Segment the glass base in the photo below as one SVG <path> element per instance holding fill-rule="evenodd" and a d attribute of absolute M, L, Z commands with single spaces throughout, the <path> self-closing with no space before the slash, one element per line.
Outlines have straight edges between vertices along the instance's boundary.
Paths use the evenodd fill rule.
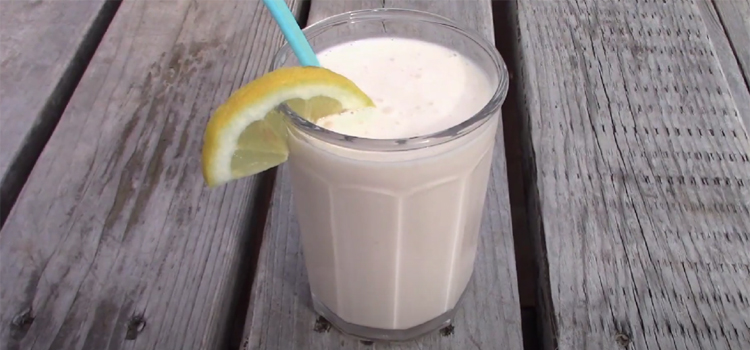
<path fill-rule="evenodd" d="M 315 312 L 327 319 L 332 325 L 344 333 L 363 340 L 397 342 L 410 340 L 450 325 L 462 298 L 454 308 L 422 324 L 406 329 L 382 329 L 367 327 L 346 322 L 335 314 L 312 294 L 312 299 Z"/>

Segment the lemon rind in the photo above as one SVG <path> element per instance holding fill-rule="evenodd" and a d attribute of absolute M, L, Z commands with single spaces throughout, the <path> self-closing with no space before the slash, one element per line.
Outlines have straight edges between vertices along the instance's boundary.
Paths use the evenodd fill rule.
<path fill-rule="evenodd" d="M 324 96 L 336 99 L 341 103 L 343 109 L 353 109 L 374 106 L 373 102 L 350 81 L 335 73 L 319 68 L 311 74 L 310 67 L 294 67 L 275 75 L 278 71 L 272 72 L 250 83 L 236 92 L 213 113 L 206 130 L 202 155 L 203 175 L 209 187 L 215 187 L 236 179 L 232 173 L 231 160 L 242 132 L 253 123 L 263 121 L 268 113 L 285 101 L 296 98 L 308 99 L 318 96 Z M 302 70 L 306 70 L 308 74 L 298 75 Z M 269 85 L 270 89 L 259 89 Z M 287 148 L 280 151 L 288 153 Z M 267 169 L 277 165 L 268 165 Z"/>

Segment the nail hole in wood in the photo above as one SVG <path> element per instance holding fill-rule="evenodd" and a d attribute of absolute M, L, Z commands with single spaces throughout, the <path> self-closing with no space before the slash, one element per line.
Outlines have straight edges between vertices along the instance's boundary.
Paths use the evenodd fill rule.
<path fill-rule="evenodd" d="M 631 340 L 630 336 L 624 333 L 617 333 L 615 337 L 615 340 L 621 347 L 626 348 L 630 345 L 631 341 Z"/>
<path fill-rule="evenodd" d="M 127 323 L 126 340 L 135 340 L 140 333 L 145 329 L 146 323 L 145 318 L 141 315 L 136 315 L 131 317 Z"/>
<path fill-rule="evenodd" d="M 449 325 L 441 329 L 440 332 L 441 336 L 447 337 L 452 335 L 453 334 L 454 334 L 455 327 L 451 324 L 449 324 Z"/>
<path fill-rule="evenodd" d="M 331 329 L 331 325 L 329 321 L 320 315 L 316 320 L 313 330 L 318 333 L 323 333 L 327 332 Z"/>
<path fill-rule="evenodd" d="M 32 315 L 32 308 L 27 308 L 14 316 L 10 325 L 17 330 L 24 332 L 28 330 L 35 319 Z"/>

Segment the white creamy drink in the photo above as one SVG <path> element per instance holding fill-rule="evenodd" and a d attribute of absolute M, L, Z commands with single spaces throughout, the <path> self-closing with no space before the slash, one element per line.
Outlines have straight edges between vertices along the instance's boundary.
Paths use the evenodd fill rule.
<path fill-rule="evenodd" d="M 411 150 L 378 152 L 338 146 L 291 129 L 289 158 L 296 209 L 311 290 L 316 301 L 347 323 L 379 329 L 408 329 L 432 320 L 452 310 L 467 286 L 472 274 L 498 119 L 497 114 L 468 135 L 434 146 Z M 477 65 L 455 51 L 428 42 L 395 38 L 373 38 L 341 44 L 317 53 L 322 65 L 349 78 L 371 97 L 378 107 L 369 114 L 358 113 L 330 116 L 317 121 L 318 125 L 342 134 L 375 139 L 397 139 L 430 134 L 448 129 L 472 117 L 488 103 L 496 89 Z"/>

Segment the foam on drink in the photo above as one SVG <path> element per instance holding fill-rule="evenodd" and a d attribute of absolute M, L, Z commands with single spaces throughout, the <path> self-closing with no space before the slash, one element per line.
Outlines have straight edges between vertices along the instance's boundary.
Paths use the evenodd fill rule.
<path fill-rule="evenodd" d="M 345 43 L 328 49 L 318 54 L 322 66 L 330 69 L 350 79 L 372 98 L 378 108 L 370 111 L 352 111 L 319 119 L 318 125 L 342 134 L 377 139 L 392 139 L 426 135 L 444 130 L 458 124 L 476 114 L 488 101 L 494 91 L 480 69 L 472 62 L 456 52 L 439 45 L 413 39 L 391 38 L 375 38 Z"/>

